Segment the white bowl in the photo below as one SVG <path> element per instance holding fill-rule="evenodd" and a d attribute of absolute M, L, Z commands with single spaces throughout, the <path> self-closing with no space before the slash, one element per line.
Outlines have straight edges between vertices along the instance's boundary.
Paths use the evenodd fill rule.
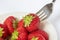
<path fill-rule="evenodd" d="M 57 37 L 57 33 L 54 27 L 50 22 L 45 20 L 45 21 L 42 22 L 44 32 L 45 30 L 49 35 L 49 40 L 58 40 Z M 2 22 L 9 16 L 14 16 L 18 18 L 19 19 L 20 19 L 27 14 L 29 13 L 23 12 L 15 12 L 13 13 L 9 13 L 1 15 L 0 16 L 0 23 L 4 23 Z"/>

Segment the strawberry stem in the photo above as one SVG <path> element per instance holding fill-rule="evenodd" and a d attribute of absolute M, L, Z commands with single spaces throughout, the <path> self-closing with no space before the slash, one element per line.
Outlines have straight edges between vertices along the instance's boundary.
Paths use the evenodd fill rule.
<path fill-rule="evenodd" d="M 34 37 L 30 40 L 38 40 L 38 37 Z"/>
<path fill-rule="evenodd" d="M 12 34 L 11 40 L 16 40 L 18 37 L 18 31 L 15 30 Z"/>
<path fill-rule="evenodd" d="M 18 21 L 17 19 L 15 20 L 13 20 L 13 25 L 14 29 L 16 29 Z"/>
<path fill-rule="evenodd" d="M 3 28 L 0 27 L 0 37 L 2 37 L 4 32 L 3 33 Z"/>
<path fill-rule="evenodd" d="M 29 26 L 31 22 L 34 17 L 32 15 L 28 15 L 24 17 L 24 21 L 25 27 Z"/>

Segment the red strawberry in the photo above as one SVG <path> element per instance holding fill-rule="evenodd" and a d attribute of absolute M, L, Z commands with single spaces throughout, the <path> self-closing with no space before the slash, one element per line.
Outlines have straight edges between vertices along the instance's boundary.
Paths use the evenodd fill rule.
<path fill-rule="evenodd" d="M 33 32 L 33 34 L 40 34 L 45 37 L 46 40 L 50 39 L 49 38 L 48 34 L 44 31 L 42 30 L 35 30 L 37 31 Z"/>
<path fill-rule="evenodd" d="M 24 22 L 22 18 L 18 23 L 18 27 L 24 27 Z"/>
<path fill-rule="evenodd" d="M 21 23 L 29 32 L 35 31 L 34 30 L 38 29 L 38 27 L 40 23 L 40 18 L 35 14 L 30 14 L 26 16 L 18 23 L 18 27 Z"/>
<path fill-rule="evenodd" d="M 9 31 L 9 35 L 10 33 L 11 35 L 14 30 L 15 28 L 16 30 L 17 25 L 17 21 L 15 17 L 11 16 L 9 16 L 4 22 L 4 23 L 7 27 Z"/>
<path fill-rule="evenodd" d="M 1 38 L 5 38 L 9 35 L 7 33 L 7 29 L 6 25 L 0 24 L 0 36 Z"/>
<path fill-rule="evenodd" d="M 5 40 L 2 38 L 0 38 L 0 40 Z"/>
<path fill-rule="evenodd" d="M 44 36 L 39 33 L 35 33 L 37 32 L 33 33 L 32 33 L 28 35 L 28 40 L 46 40 Z"/>
<path fill-rule="evenodd" d="M 11 40 L 27 40 L 28 34 L 27 36 L 27 31 L 24 29 L 26 28 L 20 27 L 18 29 L 17 27 L 17 31 L 16 29 L 12 34 Z"/>

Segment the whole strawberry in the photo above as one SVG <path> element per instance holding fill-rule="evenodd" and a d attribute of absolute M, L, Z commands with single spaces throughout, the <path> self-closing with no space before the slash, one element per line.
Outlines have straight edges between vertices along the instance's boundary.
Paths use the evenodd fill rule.
<path fill-rule="evenodd" d="M 16 29 L 12 34 L 11 40 L 27 40 L 28 35 L 26 30 L 24 29 L 26 28 L 20 27 L 18 29 L 17 27 L 17 31 Z"/>
<path fill-rule="evenodd" d="M 30 15 L 26 15 L 18 24 L 19 27 L 20 23 L 22 25 L 30 32 L 31 32 L 38 29 L 40 22 L 40 18 L 35 14 L 28 14 Z"/>
<path fill-rule="evenodd" d="M 0 38 L 4 38 L 5 39 L 8 35 L 8 34 L 7 31 L 8 33 L 6 25 L 0 24 Z"/>
<path fill-rule="evenodd" d="M 36 40 L 43 40 L 44 39 L 44 40 L 48 40 L 49 38 L 48 34 L 44 31 L 43 30 L 37 30 L 31 33 L 31 34 L 29 34 L 29 36 L 28 36 L 28 40 L 30 40 L 30 39 L 34 39 L 34 37 L 37 37 L 37 39 L 35 38 Z M 40 37 L 40 39 L 39 39 L 39 36 L 42 36 L 43 37 L 43 39 L 41 39 L 41 37 Z M 33 37 L 33 38 L 32 38 Z"/>
<path fill-rule="evenodd" d="M 46 40 L 49 40 L 49 36 L 45 31 L 41 30 L 37 29 L 39 30 L 37 30 L 34 32 L 33 33 L 37 32 L 35 33 L 39 33 L 44 36 Z"/>
<path fill-rule="evenodd" d="M 11 34 L 13 33 L 11 32 L 15 31 L 13 30 L 17 28 L 17 24 L 18 22 L 16 18 L 12 16 L 9 16 L 4 22 L 4 23 L 7 27 L 10 35 Z"/>
<path fill-rule="evenodd" d="M 39 33 L 32 33 L 28 35 L 28 40 L 46 40 L 44 36 Z"/>

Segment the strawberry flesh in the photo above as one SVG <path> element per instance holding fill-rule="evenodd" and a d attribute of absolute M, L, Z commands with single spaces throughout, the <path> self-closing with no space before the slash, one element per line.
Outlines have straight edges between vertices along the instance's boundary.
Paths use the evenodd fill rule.
<path fill-rule="evenodd" d="M 39 33 L 32 33 L 28 35 L 28 40 L 46 40 L 44 36 L 43 36 Z"/>

